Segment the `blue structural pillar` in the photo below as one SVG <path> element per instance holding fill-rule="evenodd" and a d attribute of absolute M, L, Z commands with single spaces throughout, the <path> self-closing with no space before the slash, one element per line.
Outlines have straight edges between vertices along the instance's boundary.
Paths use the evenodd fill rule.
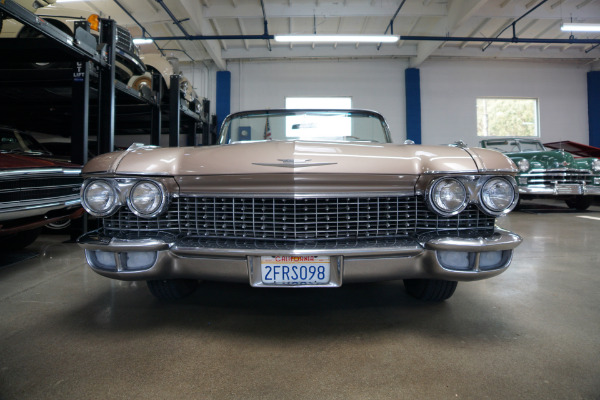
<path fill-rule="evenodd" d="M 231 73 L 228 71 L 218 71 L 216 78 L 216 104 L 217 126 L 217 130 L 219 129 L 222 123 L 226 116 L 230 114 L 231 94 Z"/>
<path fill-rule="evenodd" d="M 416 68 L 407 68 L 405 71 L 405 82 L 406 104 L 406 126 L 407 140 L 412 140 L 416 144 L 421 144 L 421 107 L 420 84 L 420 70 Z"/>
<path fill-rule="evenodd" d="M 600 147 L 600 71 L 590 71 L 587 75 L 588 101 L 588 112 L 589 134 L 589 146 Z"/>

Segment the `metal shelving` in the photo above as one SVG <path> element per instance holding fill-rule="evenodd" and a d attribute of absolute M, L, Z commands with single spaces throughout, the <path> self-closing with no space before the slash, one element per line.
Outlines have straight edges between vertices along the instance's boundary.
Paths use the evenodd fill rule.
<path fill-rule="evenodd" d="M 42 38 L 0 38 L 0 106 L 1 110 L 0 125 L 8 125 L 20 129 L 71 137 L 73 162 L 83 165 L 87 160 L 88 139 L 92 135 L 97 137 L 99 154 L 114 150 L 114 135 L 148 135 L 150 144 L 159 144 L 162 133 L 169 132 L 169 146 L 179 146 L 179 133 L 186 133 L 188 137 L 187 144 L 208 144 L 209 120 L 207 113 L 197 113 L 183 104 L 178 90 L 174 90 L 170 97 L 165 95 L 162 103 L 155 101 L 163 97 L 159 93 L 147 91 L 138 92 L 121 82 L 115 80 L 115 47 L 116 23 L 107 19 L 101 20 L 99 40 L 89 32 L 89 25 L 86 21 L 77 22 L 73 36 L 67 34 L 9 0 L 0 1 L 0 12 L 41 33 Z M 203 134 L 201 143 L 197 141 L 198 134 Z M 171 88 L 180 88 L 178 83 Z M 178 75 L 170 79 L 178 80 Z M 162 85 L 152 85 L 158 89 Z M 160 76 L 154 76 L 156 82 Z"/>

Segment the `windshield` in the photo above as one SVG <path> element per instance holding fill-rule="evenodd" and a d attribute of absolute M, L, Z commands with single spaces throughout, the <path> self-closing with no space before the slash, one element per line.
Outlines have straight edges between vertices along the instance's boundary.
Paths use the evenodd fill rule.
<path fill-rule="evenodd" d="M 483 141 L 484 147 L 488 149 L 496 150 L 504 153 L 525 152 L 546 151 L 542 144 L 538 141 L 530 140 L 526 141 L 522 140 L 491 140 L 489 141 Z"/>
<path fill-rule="evenodd" d="M 274 140 L 344 141 L 348 142 L 355 141 L 386 143 L 390 142 L 387 125 L 380 115 L 369 111 L 361 111 L 337 110 L 333 111 L 317 110 L 262 110 L 264 111 L 246 112 L 232 115 L 225 120 L 220 133 L 219 144 L 225 144 L 234 142 Z"/>
<path fill-rule="evenodd" d="M 0 130 L 0 152 L 8 152 L 17 153 L 19 152 L 37 154 L 49 154 L 49 152 L 39 143 L 29 135 L 21 133 L 17 133 L 10 130 Z"/>

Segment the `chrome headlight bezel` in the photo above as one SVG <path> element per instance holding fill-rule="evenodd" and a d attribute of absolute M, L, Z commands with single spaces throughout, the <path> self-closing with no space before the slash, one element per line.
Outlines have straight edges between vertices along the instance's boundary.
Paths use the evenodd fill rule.
<path fill-rule="evenodd" d="M 131 187 L 127 196 L 127 204 L 130 210 L 136 215 L 142 218 L 152 218 L 162 214 L 168 205 L 168 197 L 167 192 L 165 188 L 162 183 L 153 180 L 145 179 L 138 181 Z M 148 213 L 142 211 L 135 205 L 135 199 L 133 198 L 136 188 L 143 184 L 149 184 L 153 186 L 157 189 L 156 195 L 159 199 L 159 203 L 157 207 L 152 212 Z"/>
<path fill-rule="evenodd" d="M 523 172 L 527 172 L 530 168 L 530 162 L 526 159 L 520 159 L 517 164 L 519 171 Z"/>
<path fill-rule="evenodd" d="M 92 179 L 85 181 L 81 189 L 81 203 L 85 210 L 91 215 L 95 217 L 105 217 L 114 214 L 121 205 L 119 194 L 116 186 L 112 181 L 105 179 Z M 87 196 L 90 189 L 94 184 L 105 185 L 108 192 L 112 195 L 112 199 L 109 204 L 109 207 L 104 210 L 99 211 L 90 206 Z"/>
<path fill-rule="evenodd" d="M 448 217 L 456 215 L 463 211 L 467 206 L 469 202 L 469 192 L 464 184 L 460 179 L 453 177 L 442 177 L 433 181 L 428 187 L 426 195 L 427 204 L 430 210 L 444 217 Z M 460 189 L 462 189 L 463 195 L 463 199 L 458 199 L 460 204 L 456 207 L 443 209 L 438 198 L 440 187 L 444 182 L 449 183 L 457 184 Z"/>
<path fill-rule="evenodd" d="M 512 177 L 494 176 L 486 180 L 481 186 L 479 193 L 479 204 L 481 209 L 487 214 L 493 216 L 499 216 L 507 214 L 515 208 L 519 200 L 518 189 L 516 183 Z M 512 190 L 512 195 L 507 207 L 500 209 L 491 205 L 489 200 L 486 200 L 486 190 L 489 190 L 489 186 L 496 181 L 505 181 Z"/>
<path fill-rule="evenodd" d="M 592 171 L 596 172 L 600 172 L 600 159 L 596 159 L 592 162 L 591 167 Z"/>

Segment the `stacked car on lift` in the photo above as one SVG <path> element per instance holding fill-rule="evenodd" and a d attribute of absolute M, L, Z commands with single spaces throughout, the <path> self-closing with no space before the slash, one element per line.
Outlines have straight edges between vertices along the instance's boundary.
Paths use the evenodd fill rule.
<path fill-rule="evenodd" d="M 0 3 L 0 49 L 11 56 L 0 59 L 0 105 L 2 109 L 0 155 L 0 239 L 11 248 L 26 246 L 34 240 L 43 226 L 81 216 L 79 190 L 81 183 L 80 168 L 88 159 L 88 148 L 94 154 L 112 151 L 114 147 L 114 134 L 135 135 L 143 134 L 151 136 L 135 140 L 159 145 L 163 124 L 178 140 L 180 131 L 190 134 L 190 143 L 198 144 L 197 134 L 202 133 L 206 142 L 208 131 L 208 103 L 197 98 L 188 81 L 168 67 L 169 63 L 161 56 L 147 56 L 148 66 L 144 64 L 128 30 L 96 15 L 85 16 L 77 9 L 44 7 L 53 0 L 29 2 L 7 0 Z M 52 154 L 22 131 L 40 132 L 68 140 L 72 164 L 53 158 Z M 152 80 L 162 82 L 159 88 L 152 88 Z M 177 89 L 171 92 L 174 81 Z"/>

